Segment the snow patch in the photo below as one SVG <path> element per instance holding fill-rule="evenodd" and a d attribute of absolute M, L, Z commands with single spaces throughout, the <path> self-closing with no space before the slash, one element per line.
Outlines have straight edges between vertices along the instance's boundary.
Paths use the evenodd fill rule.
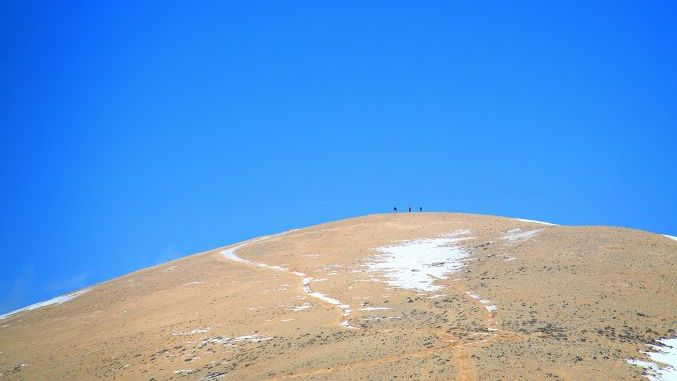
<path fill-rule="evenodd" d="M 385 310 L 389 310 L 392 308 L 386 307 L 363 307 L 365 308 L 360 308 L 357 310 L 362 311 L 372 311 Z"/>
<path fill-rule="evenodd" d="M 375 249 L 379 254 L 368 259 L 365 263 L 369 271 L 380 271 L 385 273 L 388 284 L 395 287 L 425 291 L 437 291 L 444 287 L 434 284 L 434 279 L 446 279 L 447 274 L 460 270 L 464 266 L 464 262 L 470 253 L 456 243 L 475 237 L 462 237 L 469 234 L 470 230 L 462 230 L 436 238 L 418 239 L 401 242 L 395 245 L 380 247 Z"/>
<path fill-rule="evenodd" d="M 480 303 L 484 305 L 485 309 L 489 312 L 493 312 L 497 311 L 497 308 L 490 300 L 484 299 L 479 295 L 478 294 L 467 291 L 466 294 L 472 298 L 479 301 Z"/>
<path fill-rule="evenodd" d="M 174 374 L 177 374 L 183 376 L 187 376 L 192 374 L 196 372 L 198 370 L 192 369 L 181 369 L 173 371 Z"/>
<path fill-rule="evenodd" d="M 206 282 L 200 281 L 193 281 L 195 282 L 191 282 L 183 284 L 183 286 L 187 286 L 194 285 L 203 284 Z"/>
<path fill-rule="evenodd" d="M 187 336 L 199 334 L 208 332 L 211 328 L 212 327 L 206 327 L 204 328 L 198 328 L 183 332 L 174 332 L 170 335 L 175 336 Z"/>
<path fill-rule="evenodd" d="M 78 297 L 90 291 L 90 288 L 86 288 L 69 294 L 60 296 L 52 299 L 34 304 L 11 312 L 1 315 L 0 316 L 0 320 L 4 319 L 10 316 L 24 311 L 28 311 L 52 305 L 59 305 L 65 303 Z"/>
<path fill-rule="evenodd" d="M 312 306 L 308 303 L 304 303 L 303 305 L 292 308 L 293 313 L 294 312 L 297 312 L 305 310 L 310 308 Z"/>
<path fill-rule="evenodd" d="M 502 239 L 513 243 L 531 238 L 544 229 L 540 229 L 525 231 L 519 228 L 518 228 L 508 230 L 503 236 Z"/>
<path fill-rule="evenodd" d="M 218 336 L 207 338 L 201 341 L 198 347 L 199 350 L 209 344 L 219 344 L 231 346 L 237 343 L 245 341 L 248 342 L 259 342 L 263 341 L 272 340 L 272 337 L 262 337 L 258 335 L 247 335 L 233 338 L 222 336 Z"/>
<path fill-rule="evenodd" d="M 645 376 L 652 381 L 673 381 L 677 380 L 677 337 L 671 338 L 661 339 L 657 341 L 658 345 L 648 345 L 652 351 L 648 352 L 644 352 L 652 361 L 645 361 L 634 359 L 627 360 L 629 364 L 639 366 L 645 369 Z"/>
<path fill-rule="evenodd" d="M 556 224 L 540 221 L 527 219 L 517 218 L 513 218 L 516 220 L 529 223 L 533 223 L 551 226 L 557 226 Z"/>
<path fill-rule="evenodd" d="M 371 321 L 390 320 L 398 320 L 402 318 L 401 316 L 386 317 L 382 316 L 378 316 L 376 317 L 370 317 L 359 319 L 362 321 Z"/>
<path fill-rule="evenodd" d="M 358 329 L 355 327 L 351 326 L 348 319 L 345 319 L 339 324 L 343 327 L 349 329 Z"/>
<path fill-rule="evenodd" d="M 677 237 L 665 234 L 662 234 L 664 237 L 669 238 L 673 240 L 677 241 Z"/>

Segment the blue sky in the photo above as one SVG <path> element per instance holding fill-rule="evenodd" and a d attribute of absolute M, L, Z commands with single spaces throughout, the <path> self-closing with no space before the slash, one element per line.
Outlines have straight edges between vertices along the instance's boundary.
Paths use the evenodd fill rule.
<path fill-rule="evenodd" d="M 429 210 L 508 215 L 574 225 L 617 225 L 677 235 L 677 69 L 677 7 L 674 2 L 522 2 L 508 5 L 485 2 L 277 2 L 240 1 L 204 2 L 149 1 L 77 2 L 4 1 L 0 6 L 0 166 L 2 173 L 0 228 L 0 313 L 161 262 L 262 234 L 411 205 Z"/>

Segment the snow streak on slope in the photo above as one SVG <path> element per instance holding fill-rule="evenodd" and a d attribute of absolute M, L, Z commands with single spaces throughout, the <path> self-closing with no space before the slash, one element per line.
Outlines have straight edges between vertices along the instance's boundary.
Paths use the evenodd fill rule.
<path fill-rule="evenodd" d="M 252 342 L 259 342 L 263 341 L 272 340 L 272 337 L 262 337 L 256 334 L 252 334 L 254 335 L 249 335 L 233 338 L 222 336 L 218 336 L 207 338 L 201 341 L 198 347 L 200 349 L 210 344 L 218 344 L 231 346 L 235 344 L 243 341 Z"/>
<path fill-rule="evenodd" d="M 466 237 L 471 231 L 463 230 L 436 238 L 420 239 L 405 241 L 395 245 L 375 248 L 380 254 L 371 258 L 365 263 L 369 271 L 381 271 L 385 273 L 388 284 L 396 287 L 426 291 L 434 291 L 439 290 L 443 287 L 434 284 L 434 279 L 446 279 L 447 274 L 457 271 L 462 268 L 469 253 L 456 243 L 475 237 Z"/>
<path fill-rule="evenodd" d="M 4 319 L 12 315 L 16 314 L 20 312 L 32 310 L 40 308 L 51 305 L 55 305 L 62 304 L 71 300 L 89 291 L 91 289 L 87 288 L 87 289 L 80 290 L 69 294 L 60 296 L 52 299 L 34 304 L 11 312 L 1 315 L 0 316 L 0 320 Z"/>
<path fill-rule="evenodd" d="M 262 237 L 251 242 L 238 245 L 222 251 L 222 254 L 227 258 L 235 262 L 247 264 L 275 271 L 283 272 L 287 272 L 301 279 L 303 289 L 306 294 L 323 302 L 336 306 L 341 309 L 342 314 L 345 319 L 339 324 L 344 327 L 351 329 L 356 329 L 349 324 L 349 317 L 351 313 L 351 310 L 349 305 L 343 303 L 320 292 L 314 291 L 310 288 L 310 283 L 316 279 L 309 277 L 304 273 L 295 271 L 290 271 L 284 267 L 266 264 L 248 260 L 238 257 L 235 253 L 236 250 L 251 243 L 253 243 L 267 238 L 269 237 Z"/>
<path fill-rule="evenodd" d="M 486 310 L 491 313 L 497 311 L 497 307 L 490 300 L 484 299 L 479 295 L 478 294 L 468 291 L 465 293 L 482 304 L 483 304 Z"/>
<path fill-rule="evenodd" d="M 518 228 L 508 230 L 503 236 L 502 239 L 513 243 L 531 238 L 544 229 L 539 229 L 527 231 L 523 231 L 519 228 Z"/>
<path fill-rule="evenodd" d="M 652 362 L 632 359 L 627 362 L 645 368 L 645 374 L 647 378 L 653 381 L 677 381 L 677 337 L 674 338 L 664 339 L 658 340 L 659 345 L 648 345 L 654 351 L 645 353 L 652 361 Z"/>
<path fill-rule="evenodd" d="M 665 234 L 663 234 L 664 237 L 669 238 L 673 240 L 677 241 L 677 237 Z"/>
<path fill-rule="evenodd" d="M 203 328 L 198 328 L 187 331 L 181 332 L 172 332 L 171 336 L 189 336 L 208 332 L 211 328 L 212 327 L 207 327 Z"/>
<path fill-rule="evenodd" d="M 541 224 L 544 225 L 552 226 L 556 226 L 556 224 L 540 221 L 527 219 L 517 218 L 513 218 L 516 220 L 524 222 Z"/>

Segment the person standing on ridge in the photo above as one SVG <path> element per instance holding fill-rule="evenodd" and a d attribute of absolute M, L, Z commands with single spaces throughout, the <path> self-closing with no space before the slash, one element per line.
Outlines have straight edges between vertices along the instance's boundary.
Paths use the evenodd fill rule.
<path fill-rule="evenodd" d="M 411 213 L 412 210 L 410 206 L 408 209 L 409 214 L 410 213 Z"/>
<path fill-rule="evenodd" d="M 419 212 L 422 212 L 422 207 L 423 206 L 419 207 Z"/>
<path fill-rule="evenodd" d="M 397 214 L 397 207 L 395 207 L 393 209 L 395 214 L 396 212 Z"/>

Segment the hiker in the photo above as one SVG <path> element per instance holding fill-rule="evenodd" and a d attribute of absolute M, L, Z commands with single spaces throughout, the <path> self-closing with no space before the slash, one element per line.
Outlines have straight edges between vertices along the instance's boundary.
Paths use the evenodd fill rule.
<path fill-rule="evenodd" d="M 411 214 L 412 209 L 410 206 L 408 209 L 409 214 L 410 212 Z"/>
<path fill-rule="evenodd" d="M 422 212 L 422 207 L 419 207 L 419 212 Z"/>
<path fill-rule="evenodd" d="M 394 209 L 394 213 L 397 213 L 397 207 L 392 208 Z"/>

